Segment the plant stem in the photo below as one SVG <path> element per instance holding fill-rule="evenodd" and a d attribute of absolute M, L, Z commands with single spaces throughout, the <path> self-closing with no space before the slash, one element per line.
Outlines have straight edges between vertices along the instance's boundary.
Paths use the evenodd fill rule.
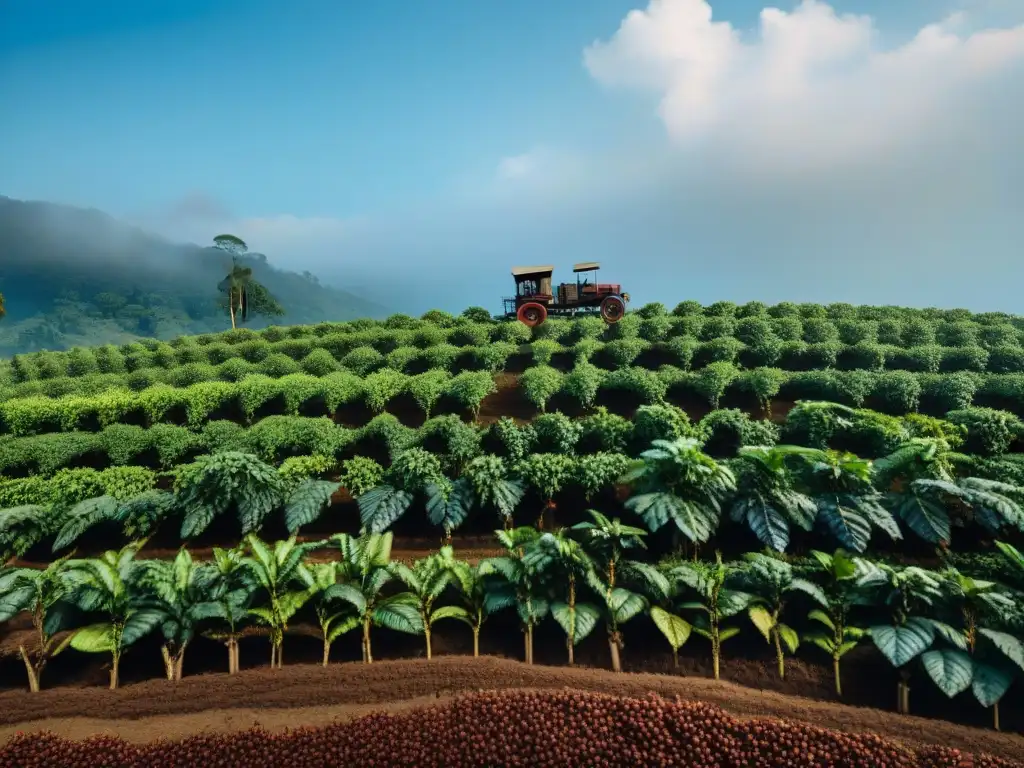
<path fill-rule="evenodd" d="M 474 625 L 473 630 L 473 641 L 474 657 L 479 657 L 479 649 L 480 627 Z"/>
<path fill-rule="evenodd" d="M 30 692 L 35 693 L 39 692 L 40 688 L 39 679 L 39 675 L 36 669 L 31 662 L 30 658 L 24 646 L 19 646 L 19 653 L 25 665 L 29 683 L 29 688 Z"/>
<path fill-rule="evenodd" d="M 165 668 L 165 673 L 167 680 L 172 681 L 174 680 L 174 661 L 171 656 L 168 646 L 165 644 L 161 646 L 161 652 Z"/>
<path fill-rule="evenodd" d="M 785 659 L 781 643 L 780 634 L 777 629 L 773 629 L 772 633 L 773 641 L 776 653 L 778 667 L 778 671 L 780 679 L 785 679 Z"/>
<path fill-rule="evenodd" d="M 371 618 L 367 617 L 364 621 L 363 632 L 363 650 L 364 662 L 368 664 L 373 662 L 371 646 L 370 633 Z"/>
<path fill-rule="evenodd" d="M 616 633 L 609 636 L 609 645 L 612 661 L 612 671 L 618 673 L 622 672 L 619 643 L 617 633 Z"/>
<path fill-rule="evenodd" d="M 112 662 L 110 672 L 110 679 L 109 690 L 116 690 L 119 685 L 119 670 L 120 654 L 115 651 L 112 655 Z"/>
<path fill-rule="evenodd" d="M 840 660 L 839 656 L 833 656 L 833 663 L 835 686 L 837 696 L 842 697 L 840 666 Z"/>

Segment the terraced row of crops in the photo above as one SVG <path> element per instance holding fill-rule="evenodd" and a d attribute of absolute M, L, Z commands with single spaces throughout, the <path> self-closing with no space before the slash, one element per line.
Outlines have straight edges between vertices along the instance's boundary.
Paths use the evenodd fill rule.
<path fill-rule="evenodd" d="M 899 308 L 860 308 L 862 314 L 882 319 L 860 319 L 857 308 L 833 308 L 834 319 L 820 305 L 733 308 L 680 305 L 671 315 L 658 305 L 649 305 L 610 327 L 595 318 L 552 321 L 532 330 L 520 325 L 428 314 L 426 321 L 398 315 L 380 323 L 368 321 L 283 329 L 274 327 L 258 332 L 241 329 L 221 334 L 179 338 L 170 343 L 149 340 L 117 347 L 15 356 L 11 364 L 14 382 L 56 379 L 93 373 L 136 373 L 136 381 L 172 374 L 175 367 L 224 366 L 216 375 L 233 379 L 255 372 L 276 376 L 303 371 L 319 375 L 343 368 L 364 375 L 381 366 L 409 372 L 436 367 L 494 369 L 529 342 L 528 356 L 536 363 L 591 359 L 602 367 L 621 367 L 637 360 L 699 367 L 711 362 L 738 362 L 746 367 L 777 366 L 791 371 L 833 366 L 845 369 L 894 369 L 918 372 L 961 371 L 1008 373 L 1024 371 L 1023 333 L 1018 320 L 1004 315 L 975 316 L 957 311 L 946 313 L 950 320 Z"/>
<path fill-rule="evenodd" d="M 62 624 L 79 651 L 120 654 L 115 640 L 169 631 L 166 617 L 196 610 L 191 632 L 222 632 L 224 621 L 265 626 L 278 656 L 289 621 L 320 624 L 325 640 L 370 625 L 431 636 L 420 590 L 427 590 L 444 616 L 470 621 L 514 607 L 527 636 L 548 615 L 565 631 L 569 650 L 604 623 L 616 669 L 623 622 L 645 612 L 675 651 L 694 633 L 710 639 L 712 653 L 746 621 L 764 637 L 784 672 L 784 657 L 810 642 L 834 661 L 866 639 L 902 673 L 918 668 L 949 697 L 972 692 L 986 707 L 1001 699 L 1024 668 L 1020 543 L 1024 528 L 1024 462 L 1018 452 L 1024 431 L 1024 376 L 1009 362 L 1020 348 L 1020 318 L 877 308 L 682 304 L 671 313 L 647 306 L 609 329 L 588 319 L 547 323 L 537 328 L 429 312 L 427 317 L 250 332 L 20 357 L 10 362 L 0 396 L 0 558 L 48 562 L 95 539 L 122 549 L 95 559 L 56 561 L 49 570 L 0 570 L 0 592 L 23 590 L 7 604 Z M 428 530 L 440 540 L 498 528 L 505 557 L 485 560 L 482 583 L 458 598 L 467 569 L 446 548 L 410 569 L 380 561 L 399 593 L 373 593 L 390 611 L 375 614 L 364 588 L 378 577 L 359 570 L 367 552 L 386 549 L 381 534 Z M 134 560 L 138 541 L 155 537 L 176 544 L 225 543 L 213 564 Z M 233 563 L 255 579 L 246 600 L 207 617 L 217 570 Z M 115 614 L 96 615 L 75 584 L 103 567 L 121 579 Z M 323 563 L 303 559 L 317 547 L 269 540 L 293 534 L 329 538 L 340 555 Z M 140 573 L 198 574 L 194 592 L 159 591 Z M 740 595 L 719 608 L 740 623 L 729 628 L 695 605 L 707 591 Z M 59 596 L 46 605 L 31 603 L 29 587 L 45 577 Z M 829 611 L 855 594 L 867 603 L 839 619 Z M 652 556 L 627 557 L 644 538 Z M 693 559 L 657 558 L 682 546 Z M 182 636 L 163 638 L 171 658 Z M 850 364 L 871 349 L 882 355 Z M 927 568 L 901 564 L 925 557 Z"/>

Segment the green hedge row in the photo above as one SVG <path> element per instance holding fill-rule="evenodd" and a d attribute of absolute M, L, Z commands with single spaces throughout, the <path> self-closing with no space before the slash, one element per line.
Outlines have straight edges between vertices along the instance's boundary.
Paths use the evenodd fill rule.
<path fill-rule="evenodd" d="M 776 340 L 749 346 L 729 336 L 705 342 L 686 336 L 653 343 L 635 337 L 602 342 L 588 340 L 569 347 L 545 338 L 521 347 L 508 342 L 489 342 L 479 345 L 457 346 L 445 343 L 424 348 L 401 346 L 385 352 L 366 345 L 337 355 L 326 349 L 291 346 L 285 351 L 272 351 L 276 345 L 260 343 L 245 357 L 203 357 L 201 347 L 186 348 L 190 353 L 161 359 L 132 355 L 121 359 L 113 348 L 80 351 L 79 357 L 103 358 L 104 364 L 75 364 L 73 374 L 49 378 L 34 378 L 0 387 L 0 400 L 35 395 L 93 394 L 116 386 L 138 390 L 161 383 L 179 387 L 207 381 L 238 381 L 252 373 L 277 378 L 298 373 L 322 376 L 343 370 L 363 376 L 386 367 L 410 374 L 436 369 L 456 372 L 470 370 L 502 371 L 517 353 L 526 356 L 533 365 L 552 365 L 564 370 L 576 362 L 591 362 L 607 371 L 635 365 L 652 369 L 667 363 L 686 370 L 698 370 L 714 362 L 725 362 L 746 368 L 773 367 L 791 371 L 828 369 L 845 370 L 902 370 L 918 373 L 986 372 L 1007 374 L 1024 372 L 1024 348 L 1006 345 L 994 348 L 921 346 L 904 349 L 873 344 L 844 345 L 831 343 L 780 342 Z"/>
<path fill-rule="evenodd" d="M 1011 450 L 1024 429 L 1020 421 L 1005 412 L 975 409 L 952 412 L 948 421 L 915 414 L 897 418 L 865 409 L 850 409 L 811 402 L 792 409 L 782 424 L 753 419 L 738 409 L 720 409 L 707 414 L 694 426 L 681 408 L 665 405 L 641 406 L 630 420 L 602 409 L 576 420 L 558 412 L 545 414 L 522 426 L 506 418 L 487 426 L 465 422 L 453 415 L 435 417 L 417 428 L 405 427 L 392 414 L 380 414 L 362 428 L 345 428 L 324 417 L 270 416 L 247 428 L 230 421 L 214 420 L 195 430 L 172 424 L 157 424 L 147 429 L 137 425 L 113 424 L 98 432 L 70 432 L 11 438 L 0 444 L 0 477 L 31 474 L 45 477 L 79 465 L 145 465 L 154 470 L 170 470 L 202 453 L 232 450 L 253 454 L 276 465 L 296 456 L 317 455 L 335 461 L 362 455 L 375 457 L 386 464 L 390 456 L 407 448 L 421 447 L 438 456 L 443 466 L 454 469 L 485 451 L 516 461 L 531 452 L 577 455 L 611 452 L 636 455 L 655 439 L 688 436 L 700 439 L 706 452 L 717 458 L 733 458 L 742 446 L 771 445 L 779 441 L 849 451 L 870 459 L 886 455 L 912 437 L 938 437 L 973 455 L 1002 457 Z"/>
<path fill-rule="evenodd" d="M 15 356 L 10 365 L 14 383 L 100 373 L 128 373 L 155 368 L 168 369 L 185 365 L 220 365 L 231 360 L 289 373 L 301 369 L 321 374 L 341 365 L 364 374 L 375 366 L 450 365 L 459 357 L 464 365 L 493 366 L 489 356 L 503 352 L 474 352 L 472 348 L 498 343 L 515 346 L 532 341 L 544 342 L 536 353 L 549 356 L 552 350 L 570 350 L 579 358 L 597 353 L 603 342 L 619 342 L 606 351 L 610 362 L 645 352 L 643 346 L 678 340 L 663 352 L 687 358 L 684 363 L 729 359 L 752 366 L 773 365 L 794 369 L 836 366 L 847 368 L 888 368 L 917 371 L 970 370 L 1006 373 L 1024 371 L 1024 320 L 993 314 L 986 324 L 969 319 L 934 319 L 881 308 L 878 319 L 864 319 L 856 311 L 833 320 L 818 304 L 819 312 L 767 308 L 758 315 L 688 307 L 686 301 L 672 315 L 651 304 L 628 316 L 615 326 L 605 326 L 599 318 L 554 319 L 532 331 L 516 322 L 473 322 L 464 318 L 445 323 L 420 321 L 397 316 L 377 325 L 370 322 L 270 328 L 259 332 L 241 329 L 221 334 L 178 338 L 169 343 L 149 338 L 132 344 Z"/>
<path fill-rule="evenodd" d="M 276 378 L 253 374 L 237 382 L 203 382 L 179 388 L 161 384 L 138 391 L 111 389 L 94 395 L 14 398 L 0 403 L 0 431 L 16 436 L 78 430 L 93 431 L 119 422 L 153 424 L 181 420 L 194 428 L 227 412 L 250 422 L 256 415 L 309 413 L 334 415 L 343 406 L 362 405 L 379 414 L 400 396 L 406 396 L 428 416 L 439 407 L 476 413 L 484 399 L 498 389 L 490 372 L 465 372 L 455 375 L 437 369 L 410 376 L 386 367 L 362 378 L 343 371 L 320 377 L 299 373 Z M 698 400 L 715 409 L 724 402 L 769 407 L 773 400 L 823 400 L 897 415 L 919 411 L 936 416 L 974 406 L 1002 409 L 1024 415 L 1024 375 L 924 374 L 904 372 L 838 371 L 785 372 L 774 368 L 743 370 L 729 363 L 717 362 L 693 372 L 666 365 L 656 372 L 632 366 L 609 372 L 587 363 L 579 363 L 567 374 L 544 364 L 530 368 L 518 378 L 522 394 L 541 411 L 561 397 L 585 409 L 595 405 L 603 393 L 624 394 L 639 403 Z"/>

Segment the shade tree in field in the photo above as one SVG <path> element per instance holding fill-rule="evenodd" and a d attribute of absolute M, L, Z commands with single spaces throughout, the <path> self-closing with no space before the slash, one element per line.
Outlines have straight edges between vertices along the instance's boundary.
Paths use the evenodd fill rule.
<path fill-rule="evenodd" d="M 240 238 L 230 234 L 222 234 L 214 237 L 214 247 L 230 257 L 229 272 L 218 285 L 218 289 L 224 296 L 224 304 L 230 316 L 232 330 L 236 329 L 238 324 L 246 322 L 251 314 L 258 314 L 270 316 L 280 316 L 284 314 L 284 309 L 263 285 L 254 279 L 252 268 L 244 265 L 239 261 L 248 251 L 248 245 Z"/>

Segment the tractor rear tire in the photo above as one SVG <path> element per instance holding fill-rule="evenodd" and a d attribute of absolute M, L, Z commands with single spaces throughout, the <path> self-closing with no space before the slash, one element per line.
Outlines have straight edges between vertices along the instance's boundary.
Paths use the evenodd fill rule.
<path fill-rule="evenodd" d="M 529 328 L 534 328 L 544 323 L 547 317 L 547 310 L 545 306 L 536 302 L 531 302 L 521 305 L 517 312 L 517 319 Z"/>
<path fill-rule="evenodd" d="M 600 313 L 603 320 L 608 324 L 614 324 L 620 321 L 625 313 L 625 302 L 618 296 L 611 295 L 606 297 L 602 302 L 600 306 Z"/>

